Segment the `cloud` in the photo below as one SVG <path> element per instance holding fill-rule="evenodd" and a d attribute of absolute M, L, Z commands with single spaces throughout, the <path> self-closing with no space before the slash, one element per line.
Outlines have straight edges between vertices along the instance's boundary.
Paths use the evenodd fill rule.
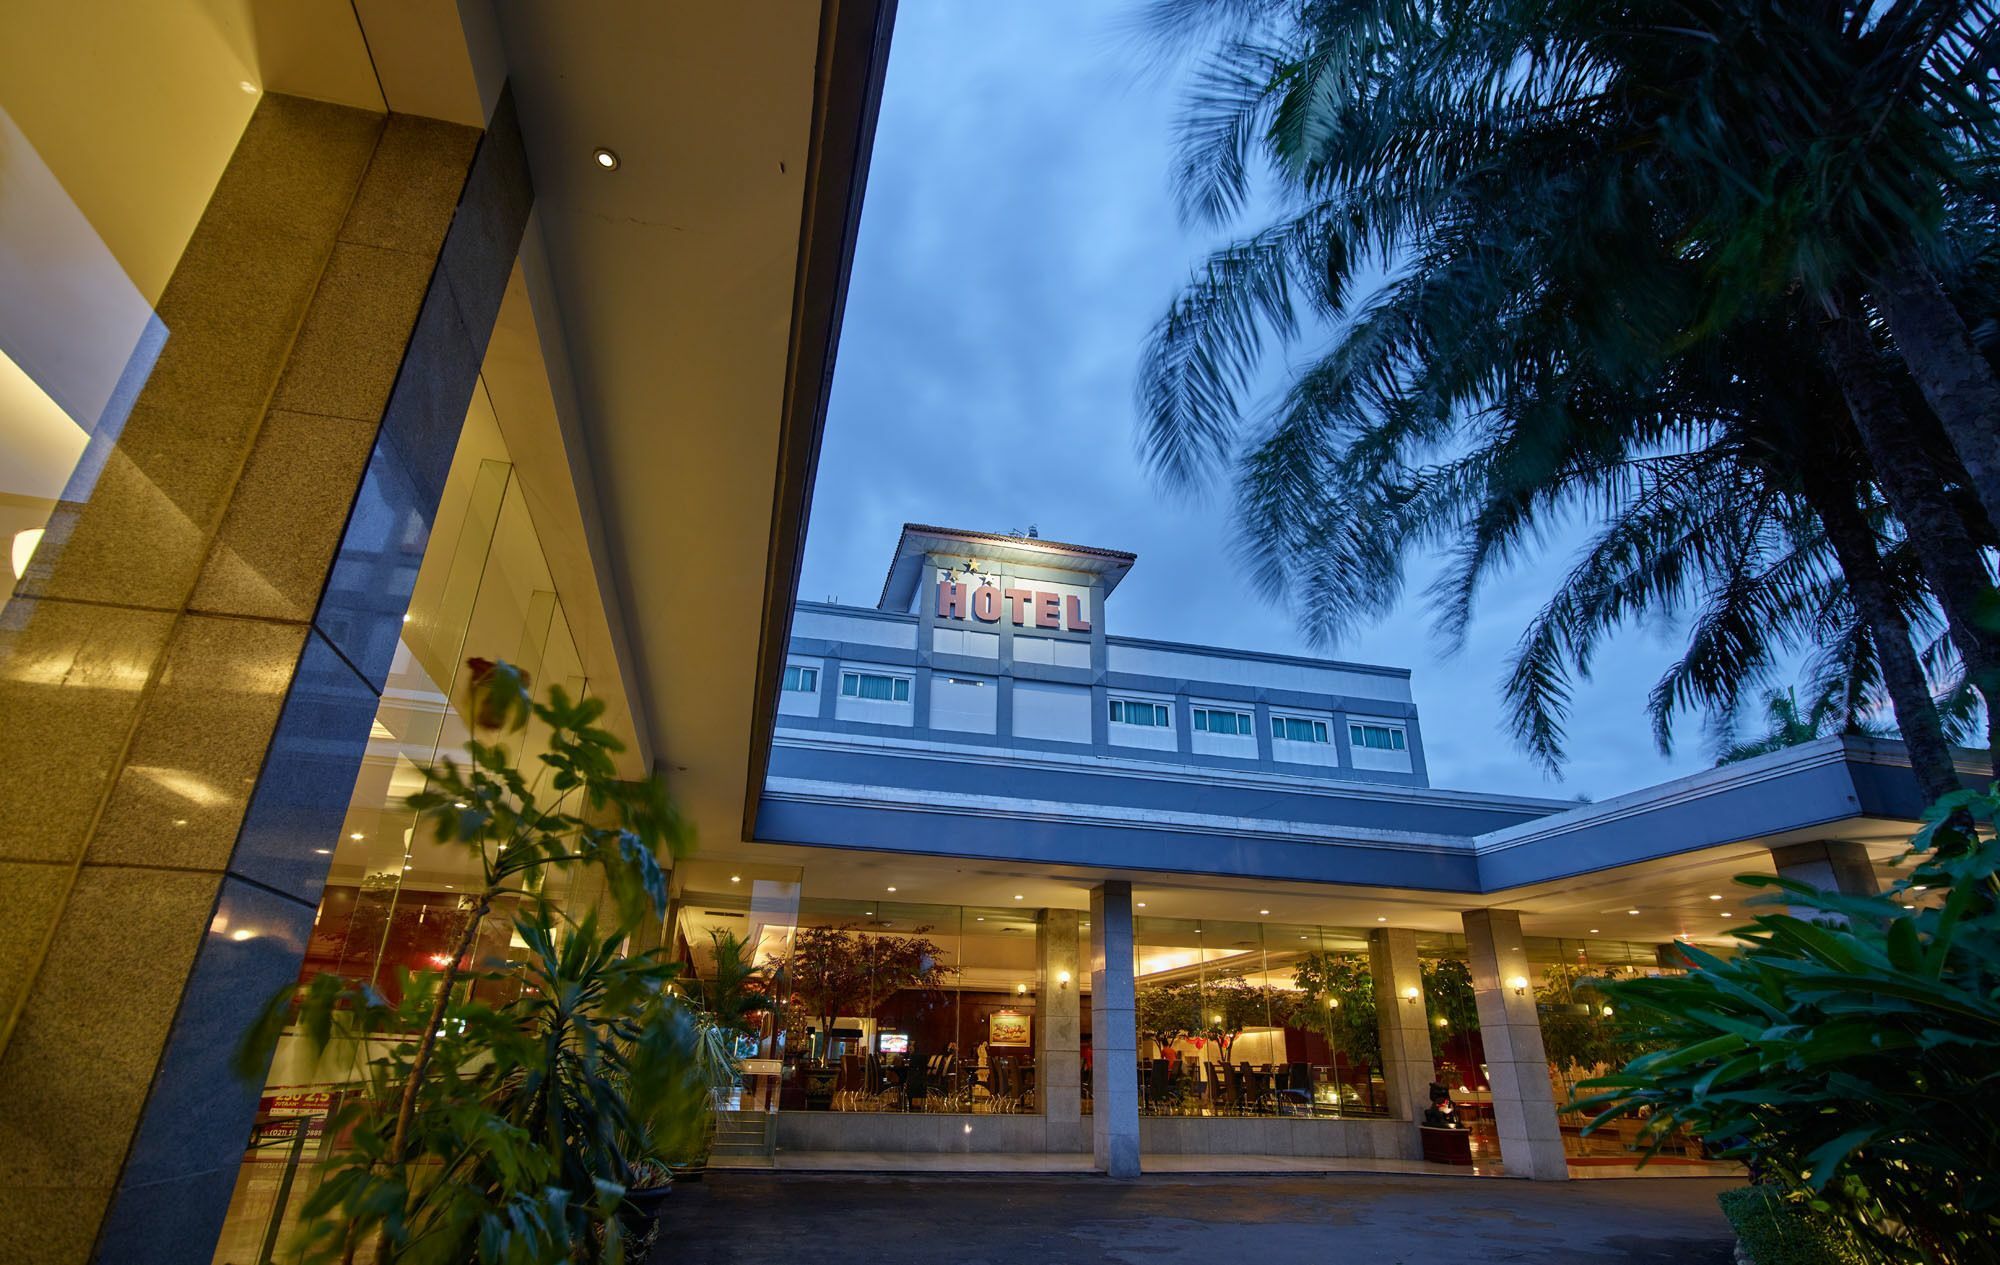
<path fill-rule="evenodd" d="M 1044 1 L 1001 5 L 907 4 L 900 8 L 832 392 L 800 595 L 872 605 L 900 525 L 907 520 L 1001 532 L 1036 524 L 1045 537 L 1134 550 L 1141 559 L 1106 613 L 1112 632 L 1285 653 L 1309 653 L 1284 612 L 1262 602 L 1233 573 L 1226 498 L 1194 506 L 1161 493 L 1134 458 L 1132 386 L 1142 338 L 1193 266 L 1220 238 L 1180 226 L 1167 180 L 1177 88 L 1172 76 L 1140 74 L 1110 9 Z M 1579 688 L 1566 780 L 1544 778 L 1506 734 L 1498 688 L 1515 636 L 1566 560 L 1560 547 L 1484 603 L 1462 650 L 1448 655 L 1433 633 L 1420 596 L 1433 568 L 1419 560 L 1398 609 L 1335 650 L 1334 657 L 1412 668 L 1433 785 L 1539 794 L 1608 796 L 1704 766 L 1694 729 L 1672 761 L 1655 752 L 1643 704 L 1667 651 L 1642 632 L 1617 638 L 1598 659 L 1596 681 Z"/>

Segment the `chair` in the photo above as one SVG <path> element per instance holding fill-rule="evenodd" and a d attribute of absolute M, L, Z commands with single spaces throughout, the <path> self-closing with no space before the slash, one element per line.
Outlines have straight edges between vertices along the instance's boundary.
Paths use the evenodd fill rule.
<path fill-rule="evenodd" d="M 928 1092 L 930 1059 L 912 1058 L 905 1069 L 903 1092 L 905 1109 L 920 1110 Z"/>
<path fill-rule="evenodd" d="M 1316 1106 L 1312 1090 L 1312 1069 L 1308 1063 L 1296 1062 L 1289 1065 L 1284 1085 L 1274 1093 L 1274 1104 L 1280 1114 L 1305 1115 L 1316 1114 Z"/>
<path fill-rule="evenodd" d="M 1254 1112 L 1261 1112 L 1263 1103 L 1265 1086 L 1264 1078 L 1252 1066 L 1248 1061 L 1241 1061 L 1238 1065 L 1239 1080 L 1244 1105 L 1247 1110 Z"/>

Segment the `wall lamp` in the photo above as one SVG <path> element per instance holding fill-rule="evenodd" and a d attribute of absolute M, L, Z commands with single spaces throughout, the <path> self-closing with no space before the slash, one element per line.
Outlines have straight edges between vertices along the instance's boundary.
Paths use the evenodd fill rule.
<path fill-rule="evenodd" d="M 1065 970 L 1058 971 L 1058 982 L 1059 990 L 1066 990 L 1071 982 L 1071 976 L 1069 971 Z"/>
<path fill-rule="evenodd" d="M 1525 977 L 1517 975 L 1507 982 L 1517 996 L 1524 996 L 1529 982 Z"/>
<path fill-rule="evenodd" d="M 1406 1003 L 1413 1004 L 1418 1000 L 1421 995 L 1419 988 L 1415 986 L 1405 987 L 1402 993 L 1403 999 Z"/>

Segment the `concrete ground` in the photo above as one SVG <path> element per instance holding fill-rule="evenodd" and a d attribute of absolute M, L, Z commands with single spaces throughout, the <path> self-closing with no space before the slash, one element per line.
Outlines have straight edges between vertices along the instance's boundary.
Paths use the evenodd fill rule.
<path fill-rule="evenodd" d="M 1378 1265 L 1465 1265 L 1472 1262 L 1534 1262 L 1549 1265 L 1729 1265 L 1734 1240 L 1714 1198 L 1734 1182 L 1699 1179 L 1548 1184 L 1476 1178 L 1353 1175 L 1236 1177 L 1157 1175 L 1124 1182 L 1083 1175 L 922 1177 L 721 1172 L 675 1189 L 665 1208 L 651 1265 L 727 1265 L 799 1260 L 821 1265 L 1044 1265 L 1109 1261 L 1121 1265 Z"/>

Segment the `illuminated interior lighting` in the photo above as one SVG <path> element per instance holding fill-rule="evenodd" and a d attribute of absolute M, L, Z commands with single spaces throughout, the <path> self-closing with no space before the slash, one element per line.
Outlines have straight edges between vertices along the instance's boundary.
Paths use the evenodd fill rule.
<path fill-rule="evenodd" d="M 17 532 L 13 537 L 11 551 L 11 560 L 14 577 L 18 580 L 23 577 L 34 552 L 45 534 L 45 529 L 37 527 L 25 529 Z"/>
<path fill-rule="evenodd" d="M 606 171 L 613 171 L 618 169 L 620 165 L 620 158 L 614 151 L 606 147 L 599 147 L 593 151 L 593 159 L 597 166 Z"/>

